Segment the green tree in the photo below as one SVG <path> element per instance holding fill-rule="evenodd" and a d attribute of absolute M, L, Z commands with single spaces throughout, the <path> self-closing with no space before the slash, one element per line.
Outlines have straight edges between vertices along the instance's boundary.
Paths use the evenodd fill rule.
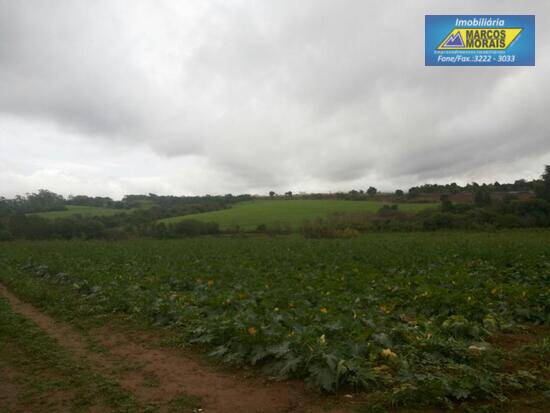
<path fill-rule="evenodd" d="M 545 200 L 550 202 L 550 165 L 546 165 L 545 170 L 541 177 L 542 177 L 542 181 L 536 188 L 536 193 L 538 198 Z"/>
<path fill-rule="evenodd" d="M 451 212 L 453 209 L 453 205 L 448 194 L 443 194 L 440 196 L 441 206 L 441 210 L 444 212 Z"/>
<path fill-rule="evenodd" d="M 474 204 L 479 207 L 483 207 L 491 204 L 491 199 L 490 194 L 486 191 L 482 190 L 478 190 L 475 192 L 474 199 Z"/>
<path fill-rule="evenodd" d="M 374 187 L 370 186 L 367 190 L 367 194 L 373 196 L 371 195 L 376 195 L 377 193 L 377 189 Z"/>

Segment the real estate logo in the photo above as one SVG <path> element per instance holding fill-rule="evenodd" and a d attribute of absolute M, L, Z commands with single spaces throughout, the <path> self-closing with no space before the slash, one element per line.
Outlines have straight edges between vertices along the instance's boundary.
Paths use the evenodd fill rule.
<path fill-rule="evenodd" d="M 535 16 L 516 15 L 496 16 L 437 16 L 427 15 L 425 25 L 425 62 L 426 66 L 465 65 L 515 65 L 522 66 L 535 65 Z"/>
<path fill-rule="evenodd" d="M 505 50 L 510 46 L 523 30 L 522 28 L 496 29 L 473 28 L 471 29 L 454 29 L 439 45 L 438 50 L 460 49 L 465 50 Z"/>

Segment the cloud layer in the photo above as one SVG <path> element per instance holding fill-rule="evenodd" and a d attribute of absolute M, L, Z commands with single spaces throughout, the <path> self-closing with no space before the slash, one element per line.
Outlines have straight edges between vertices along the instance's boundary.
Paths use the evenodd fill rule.
<path fill-rule="evenodd" d="M 147 192 L 182 194 L 298 190 L 317 191 L 363 188 L 374 185 L 388 190 L 431 181 L 509 180 L 524 177 L 536 177 L 550 158 L 549 119 L 546 113 L 550 103 L 548 26 L 550 6 L 537 1 L 514 1 L 458 2 L 389 0 L 385 1 L 195 1 L 182 2 L 66 1 L 0 2 L 0 195 L 11 195 L 45 187 L 64 193 L 91 193 L 118 197 L 126 193 Z M 522 68 L 428 68 L 423 63 L 424 14 L 529 13 L 537 14 L 537 67 Z"/>

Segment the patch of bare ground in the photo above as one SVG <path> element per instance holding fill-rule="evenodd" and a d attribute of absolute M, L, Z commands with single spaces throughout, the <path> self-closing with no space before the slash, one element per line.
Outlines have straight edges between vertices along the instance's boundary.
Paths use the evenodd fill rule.
<path fill-rule="evenodd" d="M 509 351 L 514 351 L 519 349 L 523 346 L 533 344 L 535 343 L 544 337 L 550 334 L 550 326 L 529 326 L 529 327 L 520 332 L 514 333 L 501 333 L 493 336 L 488 340 L 491 344 L 499 348 Z"/>
<path fill-rule="evenodd" d="M 17 411 L 17 407 L 19 395 L 21 391 L 20 385 L 16 384 L 15 375 L 15 371 L 8 367 L 0 367 L 0 412 L 13 412 Z"/>
<path fill-rule="evenodd" d="M 535 345 L 546 337 L 550 337 L 550 326 L 528 326 L 521 331 L 514 333 L 503 333 L 495 335 L 488 340 L 492 345 L 505 351 L 508 353 L 503 363 L 504 370 L 508 372 L 515 372 L 526 368 L 527 367 L 540 366 L 542 362 L 549 363 L 547 355 L 545 360 L 545 356 L 534 352 L 526 352 L 521 350 L 526 346 L 530 346 Z M 543 370 L 541 373 L 546 380 L 550 379 L 548 376 L 548 370 Z"/>
<path fill-rule="evenodd" d="M 158 385 L 147 390 L 153 400 L 171 399 L 183 391 L 201 398 L 205 411 L 214 412 L 286 412 L 300 411 L 299 409 L 306 401 L 303 385 L 299 383 L 285 383 L 261 382 L 257 379 L 245 379 L 235 375 L 213 371 L 204 364 L 174 349 L 162 349 L 152 348 L 144 344 L 143 337 L 131 341 L 124 334 L 115 332 L 106 327 L 91 332 L 92 337 L 97 340 L 115 356 L 122 360 L 143 366 L 140 370 L 156 378 Z M 139 377 L 135 377 L 136 382 L 130 384 L 134 390 L 141 385 Z"/>
<path fill-rule="evenodd" d="M 145 404 L 156 406 L 161 411 L 173 411 L 174 403 L 181 399 L 182 395 L 200 399 L 200 407 L 204 413 L 301 413 L 320 412 L 343 413 L 349 410 L 344 407 L 328 409 L 322 406 L 324 402 L 305 389 L 304 383 L 298 382 L 275 382 L 245 377 L 239 372 L 232 374 L 215 370 L 194 356 L 178 349 L 164 348 L 152 344 L 146 333 L 134 332 L 130 334 L 114 330 L 110 325 L 93 329 L 88 333 L 91 340 L 101 344 L 104 351 L 93 351 L 90 347 L 90 342 L 69 325 L 57 322 L 31 305 L 20 300 L 6 288 L 0 284 L 0 294 L 8 300 L 14 310 L 35 322 L 40 328 L 57 340 L 59 344 L 72 352 L 76 357 L 84 359 L 95 371 L 117 382 L 124 388 L 132 392 L 136 398 Z M 194 411 L 190 409 L 181 411 Z"/>
<path fill-rule="evenodd" d="M 63 391 L 59 390 L 47 393 L 47 396 L 40 395 L 39 397 L 29 397 L 24 386 L 20 383 L 22 375 L 22 373 L 11 367 L 0 367 L 0 413 L 40 413 L 46 411 L 53 411 L 61 413 L 71 411 L 70 402 L 75 395 L 69 391 Z M 50 377 L 42 376 L 35 378 L 39 380 L 50 380 Z"/>

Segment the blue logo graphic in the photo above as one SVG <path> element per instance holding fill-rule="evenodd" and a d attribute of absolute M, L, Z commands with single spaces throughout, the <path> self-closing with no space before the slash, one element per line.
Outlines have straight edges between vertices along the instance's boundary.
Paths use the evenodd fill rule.
<path fill-rule="evenodd" d="M 444 43 L 444 47 L 455 48 L 462 48 L 464 47 L 464 43 L 460 32 L 457 32 L 449 37 Z"/>
<path fill-rule="evenodd" d="M 425 15 L 425 66 L 535 66 L 535 15 Z"/>

